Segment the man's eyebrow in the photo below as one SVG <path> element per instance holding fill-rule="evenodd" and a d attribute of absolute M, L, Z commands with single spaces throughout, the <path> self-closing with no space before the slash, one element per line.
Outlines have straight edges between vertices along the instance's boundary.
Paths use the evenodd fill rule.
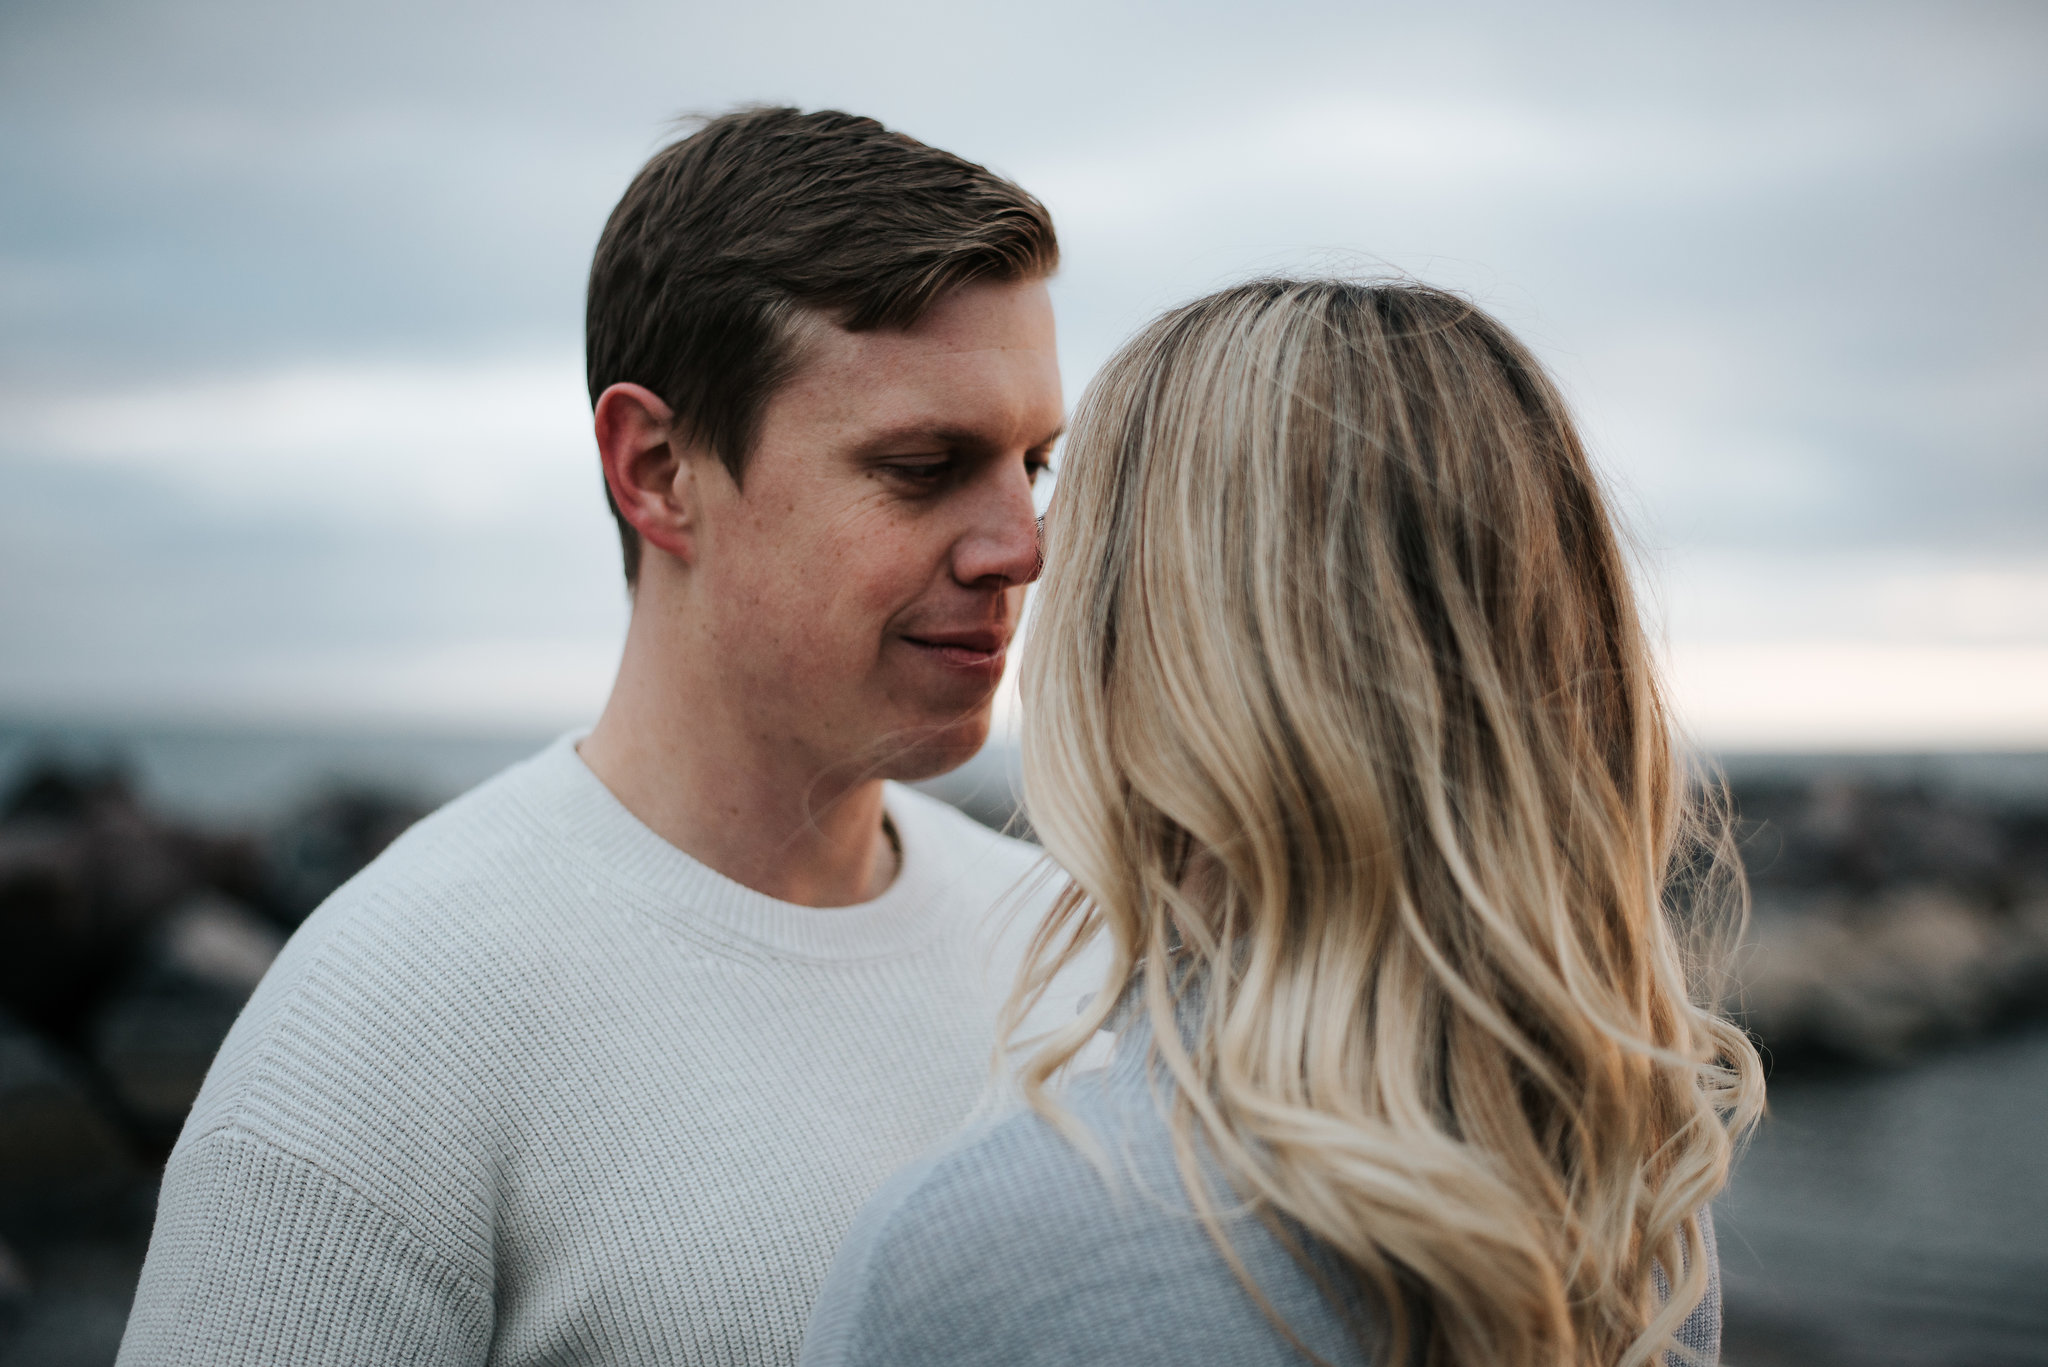
<path fill-rule="evenodd" d="M 879 452 L 891 447 L 926 444 L 954 447 L 983 447 L 988 444 L 984 436 L 969 429 L 950 426 L 940 422 L 910 422 L 868 433 L 860 442 L 860 449 L 866 452 Z"/>
<path fill-rule="evenodd" d="M 985 433 L 969 428 L 953 426 L 940 422 L 911 422 L 873 432 L 860 441 L 859 450 L 871 454 L 880 453 L 892 447 L 924 443 L 971 450 L 988 450 L 992 444 Z M 1030 446 L 1029 450 L 1049 446 L 1065 434 L 1067 424 L 1063 422 Z"/>

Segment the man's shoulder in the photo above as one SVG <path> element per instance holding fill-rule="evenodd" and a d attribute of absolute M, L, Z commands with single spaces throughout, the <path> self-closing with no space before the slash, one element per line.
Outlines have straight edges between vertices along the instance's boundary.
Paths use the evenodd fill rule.
<path fill-rule="evenodd" d="M 488 779 L 419 820 L 327 898 L 306 920 L 281 961 L 311 962 L 353 945 L 365 953 L 404 958 L 437 957 L 435 946 L 444 945 L 467 961 L 482 944 L 512 949 L 531 940 L 563 935 L 568 904 L 601 901 L 603 868 L 593 852 L 583 849 L 554 809 L 572 753 L 560 741 Z"/>
<path fill-rule="evenodd" d="M 541 876 L 553 856 L 544 822 L 524 799 L 531 778 L 522 764 L 487 782 L 422 820 L 322 903 L 289 940 L 224 1040 L 167 1164 L 165 1209 L 180 1227 L 210 1229 L 207 1206 L 234 1206 L 244 1237 L 374 1243 L 410 1266 L 425 1258 L 474 1291 L 488 1276 L 500 1176 L 521 1107 L 521 1070 L 545 1076 L 548 1068 L 533 998 L 534 966 L 562 956 L 567 941 L 532 904 L 560 899 Z"/>
<path fill-rule="evenodd" d="M 560 767 L 559 745 L 508 767 L 417 821 L 329 899 L 344 905 L 370 892 L 385 897 L 438 896 L 453 888 L 508 883 L 526 878 L 538 867 L 559 867 L 563 844 L 546 811 L 553 770 Z"/>
<path fill-rule="evenodd" d="M 454 1051 L 489 1047 L 495 1033 L 518 1025 L 520 965 L 549 959 L 565 935 L 562 901 L 579 885 L 560 845 L 524 796 L 532 778 L 519 764 L 422 819 L 322 903 L 291 937 L 225 1040 L 186 1129 L 188 1139 L 230 1125 L 264 1135 L 291 1130 L 302 1148 L 342 1131 L 342 1111 L 377 1107 L 424 1078 L 464 1074 Z"/>

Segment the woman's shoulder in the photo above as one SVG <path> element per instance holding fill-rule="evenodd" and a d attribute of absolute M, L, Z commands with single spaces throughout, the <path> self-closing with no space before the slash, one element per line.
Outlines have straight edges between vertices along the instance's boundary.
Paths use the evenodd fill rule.
<path fill-rule="evenodd" d="M 1060 1099 L 1072 1126 L 1065 1131 L 1034 1111 L 1023 1111 L 983 1124 L 892 1179 L 863 1210 L 827 1278 L 805 1346 L 804 1367 L 866 1367 L 870 1364 L 1222 1361 L 1300 1361 L 1230 1268 L 1186 1196 L 1171 1131 L 1151 1090 L 1092 1075 L 1065 1090 Z M 1231 1240 L 1266 1295 L 1294 1322 L 1330 1317 L 1312 1283 L 1253 1218 L 1229 1212 L 1227 1191 L 1220 1195 Z M 1329 1325 L 1317 1325 L 1312 1338 L 1330 1345 Z"/>

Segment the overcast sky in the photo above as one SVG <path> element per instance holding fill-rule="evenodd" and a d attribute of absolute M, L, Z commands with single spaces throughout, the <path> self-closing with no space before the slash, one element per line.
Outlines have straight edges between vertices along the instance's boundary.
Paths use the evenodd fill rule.
<path fill-rule="evenodd" d="M 1699 735 L 1723 747 L 2048 745 L 2048 9 L 2031 4 L 1602 6 L 747 4 L 118 4 L 11 2 L 0 18 L 0 712 L 562 725 L 595 715 L 626 614 L 580 386 L 581 288 L 608 208 L 675 115 L 762 100 L 855 109 L 1016 176 L 1052 207 L 1066 260 L 1055 286 L 1070 402 L 1109 350 L 1158 309 L 1247 274 L 1276 269 L 1399 270 L 1467 291 L 1532 341 L 1571 393 L 1638 537 L 1682 700 Z"/>

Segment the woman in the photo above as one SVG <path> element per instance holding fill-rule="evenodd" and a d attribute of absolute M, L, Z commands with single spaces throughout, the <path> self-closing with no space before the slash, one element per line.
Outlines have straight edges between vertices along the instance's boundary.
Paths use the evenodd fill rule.
<path fill-rule="evenodd" d="M 1763 1097 L 1758 1061 L 1745 1036 L 1702 1003 L 1715 907 L 1739 900 L 1739 877 L 1694 809 L 1607 509 L 1561 399 L 1534 359 L 1497 323 L 1461 299 L 1420 285 L 1271 280 L 1229 289 L 1166 315 L 1121 351 L 1084 398 L 1047 528 L 1047 565 L 1023 679 L 1027 800 L 1046 847 L 1073 878 L 1012 1001 L 1012 1020 L 1087 943 L 1106 936 L 1120 984 L 1034 1054 L 1022 1078 L 1030 1109 L 974 1133 L 894 1180 L 861 1216 L 814 1313 L 806 1363 L 1357 1362 L 1588 1367 L 1715 1359 L 1719 1284 L 1707 1207 Z M 1099 1026 L 1117 1034 L 1109 1066 L 1050 1086 Z"/>

